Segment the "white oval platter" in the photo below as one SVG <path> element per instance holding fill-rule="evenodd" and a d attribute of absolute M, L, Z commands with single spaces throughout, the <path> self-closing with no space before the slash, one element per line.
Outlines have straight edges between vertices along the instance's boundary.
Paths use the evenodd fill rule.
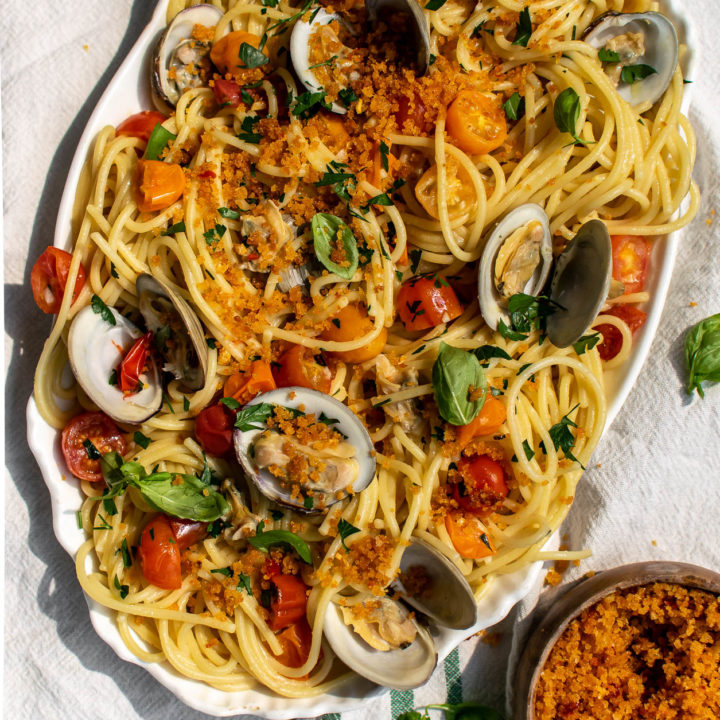
<path fill-rule="evenodd" d="M 127 649 L 117 630 L 112 612 L 86 596 L 92 623 L 97 633 L 122 659 L 142 666 L 187 705 L 202 712 L 217 716 L 252 714 L 274 720 L 283 720 L 352 710 L 387 690 L 357 676 L 332 693 L 312 698 L 294 699 L 283 698 L 264 688 L 239 692 L 224 692 L 179 675 L 166 663 L 143 663 Z M 75 191 L 81 171 L 98 131 L 108 125 L 116 126 L 129 115 L 152 106 L 147 82 L 149 57 L 154 40 L 165 26 L 167 0 L 160 0 L 152 18 L 112 80 L 91 116 L 79 143 L 69 171 L 58 213 L 54 239 L 55 246 L 70 250 L 72 245 L 71 224 Z M 83 499 L 72 475 L 67 471 L 58 441 L 59 434 L 42 419 L 32 396 L 27 404 L 27 425 L 28 441 L 51 495 L 54 532 L 63 548 L 74 558 L 85 537 L 76 522 L 76 513 Z M 646 324 L 637 337 L 631 358 L 624 366 L 605 375 L 609 398 L 608 425 L 612 422 L 632 388 L 646 358 L 658 325 L 669 286 L 679 240 L 677 233 L 654 243 L 648 289 L 651 294 Z M 440 662 L 462 641 L 503 619 L 516 603 L 527 595 L 539 579 L 543 564 L 538 562 L 521 571 L 496 577 L 480 601 L 477 624 L 465 631 L 443 629 L 435 634 Z M 674 22 L 684 43 L 690 48 L 696 47 L 691 31 L 683 18 L 679 0 L 665 0 L 660 7 Z M 692 60 L 691 53 L 683 62 L 687 74 Z"/>

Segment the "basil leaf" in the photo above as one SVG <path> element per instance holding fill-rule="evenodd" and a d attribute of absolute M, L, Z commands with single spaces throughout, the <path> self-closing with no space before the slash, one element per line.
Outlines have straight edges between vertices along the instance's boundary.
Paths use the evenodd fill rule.
<path fill-rule="evenodd" d="M 151 438 L 147 437 L 143 433 L 139 431 L 135 431 L 133 438 L 134 442 L 140 446 L 144 449 L 146 449 L 152 441 Z"/>
<path fill-rule="evenodd" d="M 272 414 L 275 406 L 269 403 L 260 403 L 247 406 L 237 414 L 234 426 L 242 431 L 246 431 L 258 429 L 265 429 L 264 424 Z"/>
<path fill-rule="evenodd" d="M 292 110 L 292 114 L 302 119 L 308 119 L 316 114 L 323 108 L 329 110 L 332 108 L 325 100 L 326 93 L 323 91 L 313 93 L 308 91 L 299 95 Z"/>
<path fill-rule="evenodd" d="M 262 134 L 254 131 L 255 124 L 259 122 L 261 118 L 256 116 L 248 116 L 243 119 L 241 126 L 242 132 L 237 134 L 237 138 L 250 144 L 259 144 L 262 138 Z"/>
<path fill-rule="evenodd" d="M 470 352 L 441 343 L 437 359 L 433 365 L 432 380 L 436 402 L 441 417 L 452 425 L 465 425 L 472 421 L 480 412 L 487 396 L 487 384 L 484 372 L 476 356 Z M 471 385 L 474 390 L 483 389 L 483 394 L 479 400 L 470 400 Z"/>
<path fill-rule="evenodd" d="M 122 456 L 116 452 L 110 452 L 101 456 L 100 461 L 100 466 L 107 488 L 103 494 L 103 498 L 111 498 L 122 494 L 127 486 L 127 481 L 125 476 L 121 469 L 124 463 Z"/>
<path fill-rule="evenodd" d="M 351 280 L 357 268 L 359 259 L 356 240 L 350 228 L 337 216 L 327 213 L 316 213 L 311 222 L 315 253 L 318 259 L 326 269 L 344 279 Z M 335 252 L 339 251 L 341 246 L 347 265 L 340 265 L 332 259 Z"/>
<path fill-rule="evenodd" d="M 506 351 L 499 347 L 494 345 L 484 345 L 472 350 L 473 353 L 478 359 L 482 363 L 492 358 L 512 359 L 510 355 Z"/>
<path fill-rule="evenodd" d="M 224 218 L 236 220 L 240 218 L 240 212 L 226 207 L 218 208 L 218 213 Z"/>
<path fill-rule="evenodd" d="M 240 47 L 239 52 L 239 58 L 243 64 L 237 67 L 251 69 L 263 66 L 269 62 L 269 58 L 260 50 L 245 42 L 243 42 Z"/>
<path fill-rule="evenodd" d="M 240 573 L 238 576 L 238 582 L 236 588 L 237 592 L 244 588 L 248 595 L 252 596 L 251 580 L 250 576 L 244 573 Z"/>
<path fill-rule="evenodd" d="M 164 128 L 161 124 L 157 123 L 154 127 L 149 137 L 144 155 L 144 159 L 151 160 L 158 160 L 161 154 L 168 145 L 170 141 L 176 139 L 177 136 Z"/>
<path fill-rule="evenodd" d="M 605 62 L 614 63 L 620 62 L 620 55 L 616 52 L 605 48 L 601 48 L 598 52 L 598 58 L 601 62 Z"/>
<path fill-rule="evenodd" d="M 236 410 L 240 409 L 241 405 L 239 402 L 232 397 L 222 397 L 219 402 L 226 406 L 231 410 Z"/>
<path fill-rule="evenodd" d="M 289 531 L 281 530 L 273 530 L 265 532 L 261 531 L 258 525 L 259 532 L 254 536 L 248 538 L 248 542 L 254 547 L 261 550 L 266 551 L 271 547 L 277 545 L 281 545 L 288 546 L 296 551 L 302 560 L 308 564 L 312 564 L 312 557 L 308 545 L 300 537 Z"/>
<path fill-rule="evenodd" d="M 597 345 L 600 340 L 600 334 L 598 332 L 583 336 L 579 340 L 572 344 L 572 346 L 577 355 L 582 355 L 587 351 L 592 349 Z"/>
<path fill-rule="evenodd" d="M 628 84 L 632 84 L 649 76 L 657 73 L 657 69 L 645 64 L 632 65 L 624 66 L 621 71 L 621 81 Z"/>
<path fill-rule="evenodd" d="M 436 11 L 444 5 L 447 0 L 429 0 L 424 7 L 426 9 Z"/>
<path fill-rule="evenodd" d="M 516 35 L 512 44 L 527 47 L 529 41 L 532 34 L 532 24 L 528 5 L 520 12 L 519 21 L 516 27 Z"/>
<path fill-rule="evenodd" d="M 210 571 L 211 573 L 220 574 L 226 577 L 233 577 L 233 570 L 229 567 L 222 567 L 224 568 L 212 569 Z"/>
<path fill-rule="evenodd" d="M 514 92 L 506 102 L 504 103 L 502 107 L 505 112 L 506 116 L 509 120 L 515 121 L 524 115 L 525 101 L 518 92 Z"/>
<path fill-rule="evenodd" d="M 580 99 L 578 94 L 573 88 L 569 87 L 562 91 L 555 100 L 553 112 L 556 126 L 560 131 L 569 133 L 573 138 L 577 139 L 576 130 L 581 108 Z"/>
<path fill-rule="evenodd" d="M 498 324 L 498 330 L 502 336 L 506 339 L 513 341 L 519 341 L 527 339 L 529 335 L 514 331 L 509 328 L 501 318 Z"/>
<path fill-rule="evenodd" d="M 176 475 L 168 472 L 151 474 L 133 483 L 140 491 L 143 497 L 153 508 L 176 517 L 205 522 L 209 522 L 217 519 L 230 510 L 229 505 L 223 496 L 193 475 Z M 178 476 L 182 478 L 182 482 L 176 484 Z"/>
<path fill-rule="evenodd" d="M 570 429 L 572 427 L 578 428 L 576 423 L 569 419 L 570 414 L 576 410 L 579 405 L 575 405 L 561 420 L 550 428 L 549 434 L 554 446 L 555 450 L 562 450 L 566 458 L 571 459 L 581 465 L 585 469 L 581 462 L 571 453 L 571 449 L 574 447 L 575 439 Z"/>
<path fill-rule="evenodd" d="M 341 519 L 338 524 L 337 528 L 339 534 L 341 538 L 341 542 L 343 546 L 346 550 L 349 550 L 345 542 L 346 538 L 361 531 L 356 527 L 344 519 Z"/>
<path fill-rule="evenodd" d="M 91 306 L 93 311 L 97 314 L 101 315 L 102 319 L 112 326 L 116 326 L 116 320 L 113 313 L 107 305 L 102 300 L 98 295 L 94 294 L 91 299 Z"/>
<path fill-rule="evenodd" d="M 688 331 L 685 341 L 685 355 L 688 374 L 687 392 L 691 394 L 695 389 L 704 399 L 704 391 L 702 387 L 702 381 L 720 382 L 720 314 L 715 314 L 703 320 Z"/>

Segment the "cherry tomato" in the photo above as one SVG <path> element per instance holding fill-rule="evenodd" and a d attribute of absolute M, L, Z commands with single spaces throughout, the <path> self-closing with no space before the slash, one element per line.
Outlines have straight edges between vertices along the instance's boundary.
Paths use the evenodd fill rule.
<path fill-rule="evenodd" d="M 151 584 L 164 589 L 175 589 L 180 588 L 182 583 L 180 549 L 172 530 L 168 516 L 158 515 L 151 520 L 145 527 L 142 533 L 137 553 L 144 577 Z"/>
<path fill-rule="evenodd" d="M 276 386 L 271 367 L 267 362 L 260 360 L 252 361 L 250 372 L 241 372 L 231 375 L 227 380 L 224 387 L 224 397 L 232 397 L 242 405 L 246 404 L 259 394 L 276 389 Z"/>
<path fill-rule="evenodd" d="M 457 427 L 457 441 L 462 448 L 470 442 L 473 438 L 483 436 L 492 435 L 498 432 L 505 421 L 507 417 L 505 406 L 502 401 L 492 395 L 488 395 L 479 414 L 469 423 L 465 425 Z"/>
<path fill-rule="evenodd" d="M 217 102 L 222 106 L 238 107 L 241 100 L 241 88 L 237 83 L 220 78 L 216 78 L 214 81 L 213 91 Z"/>
<path fill-rule="evenodd" d="M 219 39 L 213 46 L 210 55 L 211 60 L 216 67 L 223 73 L 228 72 L 235 75 L 239 70 L 244 69 L 244 65 L 240 57 L 240 51 L 243 44 L 247 44 L 257 49 L 259 46 L 261 38 L 251 33 L 244 31 L 233 31 Z"/>
<path fill-rule="evenodd" d="M 306 592 L 307 587 L 301 579 L 294 575 L 285 575 L 281 574 L 273 577 L 271 581 L 275 591 L 271 600 L 269 626 L 274 631 L 281 630 L 292 624 L 297 622 L 306 616 L 307 597 Z"/>
<path fill-rule="evenodd" d="M 207 531 L 208 523 L 172 517 L 168 517 L 168 521 L 171 527 L 172 533 L 180 551 L 183 551 L 203 539 L 207 536 Z"/>
<path fill-rule="evenodd" d="M 111 418 L 101 412 L 85 412 L 71 419 L 63 430 L 61 438 L 61 447 L 68 469 L 78 478 L 92 482 L 99 482 L 103 481 L 99 458 L 91 458 L 88 453 L 93 453 L 92 447 L 83 444 L 89 440 L 100 455 L 113 451 L 119 452 L 122 456 L 126 451 L 126 442 L 120 430 Z"/>
<path fill-rule="evenodd" d="M 312 643 L 312 631 L 306 618 L 303 618 L 297 622 L 290 625 L 277 634 L 282 650 L 281 654 L 275 657 L 279 662 L 287 667 L 296 668 L 301 667 L 308 659 Z"/>
<path fill-rule="evenodd" d="M 231 411 L 227 409 L 225 405 L 218 403 L 202 410 L 196 418 L 195 435 L 202 448 L 209 454 L 220 457 L 228 453 L 232 448 L 233 419 Z"/>
<path fill-rule="evenodd" d="M 450 510 L 445 517 L 445 525 L 454 547 L 461 556 L 470 559 L 479 559 L 493 555 L 496 551 L 494 544 L 481 523 L 480 519 L 475 515 L 466 513 L 461 510 Z"/>
<path fill-rule="evenodd" d="M 277 366 L 273 370 L 273 376 L 277 387 L 285 387 L 298 386 L 316 390 L 329 394 L 333 374 L 327 366 L 322 351 L 313 354 L 312 350 L 300 345 L 293 345 L 280 356 Z"/>
<path fill-rule="evenodd" d="M 135 173 L 135 197 L 138 208 L 141 212 L 151 212 L 165 209 L 174 203 L 182 196 L 185 186 L 185 175 L 180 165 L 156 160 L 148 160 L 140 159 L 137 163 Z"/>
<path fill-rule="evenodd" d="M 37 259 L 31 271 L 31 286 L 34 299 L 40 309 L 47 314 L 54 314 L 60 311 L 68 276 L 72 255 L 66 251 L 50 246 Z M 85 268 L 80 264 L 76 278 L 73 295 L 73 302 L 85 284 Z"/>
<path fill-rule="evenodd" d="M 416 94 L 412 92 L 412 96 L 405 95 L 401 95 L 397 98 L 399 109 L 395 116 L 398 125 L 401 132 L 405 132 L 413 135 L 422 134 L 427 134 L 433 126 L 426 118 L 427 109 L 421 98 Z"/>
<path fill-rule="evenodd" d="M 323 331 L 321 337 L 329 341 L 346 342 L 361 337 L 369 333 L 374 325 L 372 321 L 368 316 L 366 306 L 360 303 L 351 303 L 344 308 L 332 319 L 329 327 Z M 335 351 L 330 354 L 346 363 L 361 363 L 377 356 L 384 348 L 387 338 L 387 330 L 384 326 L 376 338 L 364 346 L 354 350 L 342 351 Z"/>
<path fill-rule="evenodd" d="M 444 278 L 436 275 L 422 275 L 410 279 L 401 286 L 397 300 L 398 314 L 406 330 L 425 330 L 443 323 L 449 322 L 462 314 L 463 309 L 453 289 Z"/>
<path fill-rule="evenodd" d="M 153 333 L 149 331 L 135 342 L 123 359 L 120 365 L 120 389 L 125 393 L 133 393 L 139 390 L 140 376 L 146 365 L 150 349 Z"/>
<path fill-rule="evenodd" d="M 449 217 L 455 218 L 471 210 L 475 202 L 476 197 L 473 184 L 465 168 L 452 157 L 448 157 L 446 164 L 446 204 Z M 414 192 L 418 201 L 432 218 L 439 219 L 437 179 L 437 165 L 433 165 L 425 171 L 416 184 Z"/>
<path fill-rule="evenodd" d="M 625 293 L 635 293 L 643 290 L 648 268 L 650 245 L 649 241 L 643 236 L 620 235 L 611 237 L 612 246 L 613 266 L 612 274 L 613 278 L 623 283 L 625 287 Z"/>
<path fill-rule="evenodd" d="M 129 136 L 136 137 L 145 142 L 147 142 L 156 124 L 161 124 L 167 119 L 165 115 L 155 111 L 143 111 L 129 117 L 117 126 L 116 131 L 116 135 L 121 136 Z"/>
<path fill-rule="evenodd" d="M 487 154 L 501 146 L 507 137 L 507 128 L 505 112 L 493 96 L 468 89 L 460 92 L 449 106 L 446 120 L 448 132 L 457 146 L 469 154 L 476 155 Z"/>
<path fill-rule="evenodd" d="M 603 340 L 597 347 L 602 360 L 608 361 L 617 356 L 622 347 L 623 339 L 621 331 L 613 325 L 603 323 L 594 327 L 593 329 L 603 334 Z M 615 306 L 603 314 L 613 315 L 621 319 L 627 324 L 633 335 L 642 327 L 647 317 L 647 313 L 632 305 L 621 304 Z"/>
<path fill-rule="evenodd" d="M 487 517 L 492 514 L 507 496 L 509 491 L 505 478 L 505 473 L 500 463 L 485 455 L 470 457 L 462 457 L 458 463 L 459 482 L 452 484 L 452 491 L 455 499 L 463 510 L 479 517 Z"/>

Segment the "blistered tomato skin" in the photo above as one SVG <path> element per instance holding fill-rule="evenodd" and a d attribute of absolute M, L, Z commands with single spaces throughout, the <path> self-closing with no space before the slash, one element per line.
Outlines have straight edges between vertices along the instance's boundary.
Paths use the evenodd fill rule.
<path fill-rule="evenodd" d="M 64 250 L 50 246 L 38 257 L 31 271 L 31 287 L 34 299 L 39 308 L 46 314 L 55 314 L 60 311 L 67 282 L 72 255 Z M 74 287 L 73 302 L 85 284 L 85 270 L 83 266 L 79 265 Z"/>
<path fill-rule="evenodd" d="M 142 532 L 137 552 L 144 578 L 151 584 L 164 589 L 177 589 L 181 587 L 182 583 L 180 548 L 173 533 L 169 518 L 164 515 L 157 515 L 147 524 Z"/>
<path fill-rule="evenodd" d="M 217 457 L 221 457 L 229 453 L 232 448 L 233 419 L 232 414 L 223 404 L 218 403 L 201 410 L 196 419 L 195 432 L 196 438 L 203 449 L 208 453 Z"/>

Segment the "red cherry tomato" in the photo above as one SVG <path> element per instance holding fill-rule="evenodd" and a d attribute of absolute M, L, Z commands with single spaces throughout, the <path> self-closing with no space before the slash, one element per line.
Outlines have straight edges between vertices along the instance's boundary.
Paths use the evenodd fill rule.
<path fill-rule="evenodd" d="M 140 376 L 146 365 L 150 350 L 153 333 L 149 331 L 144 335 L 136 340 L 136 341 L 125 356 L 120 365 L 120 387 L 123 392 L 128 393 L 133 393 L 139 390 Z"/>
<path fill-rule="evenodd" d="M 398 103 L 399 109 L 395 116 L 398 125 L 401 132 L 405 132 L 427 134 L 433 125 L 426 118 L 426 114 L 427 110 L 425 105 L 418 95 L 413 93 L 412 97 L 405 95 L 398 96 Z M 409 126 L 405 128 L 406 122 Z"/>
<path fill-rule="evenodd" d="M 237 83 L 220 78 L 214 79 L 213 91 L 217 102 L 222 106 L 236 107 L 240 104 L 241 96 L 241 88 Z"/>
<path fill-rule="evenodd" d="M 129 136 L 136 137 L 145 142 L 147 142 L 154 128 L 157 124 L 161 124 L 167 119 L 165 115 L 155 111 L 143 111 L 129 117 L 117 126 L 116 131 L 116 135 L 121 136 Z"/>
<path fill-rule="evenodd" d="M 613 264 L 612 274 L 614 279 L 620 281 L 624 284 L 626 293 L 635 293 L 643 290 L 648 268 L 650 245 L 647 239 L 642 236 L 619 235 L 611 237 L 612 246 Z"/>
<path fill-rule="evenodd" d="M 312 643 L 312 631 L 306 618 L 302 618 L 299 622 L 290 625 L 277 634 L 282 650 L 281 654 L 275 658 L 285 666 L 294 668 L 301 667 L 308 659 Z"/>
<path fill-rule="evenodd" d="M 272 373 L 277 387 L 284 387 L 299 386 L 328 393 L 330 389 L 333 374 L 327 366 L 324 355 L 320 350 L 314 354 L 310 349 L 300 345 L 293 345 L 280 356 L 277 365 L 273 367 Z"/>
<path fill-rule="evenodd" d="M 307 597 L 306 593 L 307 587 L 301 579 L 294 575 L 281 575 L 273 576 L 272 581 L 275 591 L 271 601 L 269 627 L 274 631 L 282 630 L 288 626 L 299 621 L 306 616 Z"/>
<path fill-rule="evenodd" d="M 144 577 L 150 583 L 158 587 L 166 589 L 178 589 L 182 583 L 180 549 L 172 530 L 168 516 L 158 515 L 147 524 L 142 533 L 137 553 Z"/>
<path fill-rule="evenodd" d="M 450 321 L 462 314 L 463 308 L 451 286 L 441 276 L 423 275 L 409 279 L 401 286 L 397 300 L 398 313 L 403 324 L 407 330 L 422 330 L 434 327 L 441 323 Z"/>
<path fill-rule="evenodd" d="M 195 521 L 187 519 L 168 517 L 173 536 L 177 543 L 179 550 L 183 551 L 206 537 L 208 524 L 204 522 Z"/>
<path fill-rule="evenodd" d="M 68 469 L 78 478 L 92 482 L 103 482 L 99 458 L 91 458 L 92 448 L 87 441 L 91 443 L 100 455 L 113 451 L 119 452 L 122 456 L 126 451 L 126 442 L 120 430 L 111 418 L 101 412 L 85 412 L 71 419 L 62 432 L 61 441 L 61 447 Z"/>
<path fill-rule="evenodd" d="M 492 514 L 507 496 L 509 491 L 505 478 L 505 474 L 501 464 L 486 455 L 481 455 L 468 458 L 463 456 L 458 463 L 458 472 L 460 476 L 460 481 L 452 484 L 453 496 L 463 510 L 479 517 L 487 517 Z"/>
<path fill-rule="evenodd" d="M 598 345 L 598 351 L 602 360 L 608 361 L 617 356 L 621 349 L 623 341 L 622 334 L 619 329 L 612 325 L 604 323 L 594 327 L 593 329 L 602 333 L 603 337 L 603 341 Z M 613 315 L 623 320 L 629 327 L 633 335 L 642 327 L 645 322 L 648 314 L 632 305 L 621 304 L 613 307 L 604 314 Z"/>
<path fill-rule="evenodd" d="M 219 403 L 208 407 L 201 411 L 196 418 L 195 433 L 196 438 L 204 450 L 208 453 L 215 456 L 222 456 L 228 453 L 232 448 L 233 417 L 231 412 L 223 404 Z"/>
<path fill-rule="evenodd" d="M 31 286 L 34 299 L 40 309 L 47 314 L 54 314 L 60 311 L 68 276 L 72 255 L 66 251 L 50 246 L 39 257 L 31 270 Z M 73 295 L 73 302 L 85 284 L 85 268 L 80 264 L 76 278 Z"/>

